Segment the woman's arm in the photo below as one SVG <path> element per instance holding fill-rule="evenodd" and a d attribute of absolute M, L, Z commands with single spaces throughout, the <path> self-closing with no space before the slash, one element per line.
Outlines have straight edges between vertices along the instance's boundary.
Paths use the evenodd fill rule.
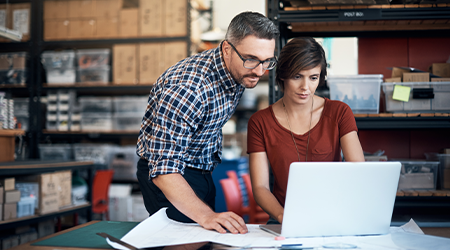
<path fill-rule="evenodd" d="M 266 152 L 258 152 L 254 153 L 250 153 L 249 159 L 250 177 L 251 175 L 252 188 L 255 200 L 259 206 L 273 218 L 277 219 L 281 224 L 283 217 L 284 209 L 275 197 L 270 190 L 269 173 L 269 164 Z"/>
<path fill-rule="evenodd" d="M 362 148 L 356 131 L 352 131 L 341 137 L 340 140 L 341 147 L 344 155 L 345 161 L 354 162 L 363 162 L 365 161 Z"/>

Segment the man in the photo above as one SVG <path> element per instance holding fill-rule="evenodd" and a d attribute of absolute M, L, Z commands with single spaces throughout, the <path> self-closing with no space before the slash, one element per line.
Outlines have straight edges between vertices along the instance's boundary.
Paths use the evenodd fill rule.
<path fill-rule="evenodd" d="M 244 12 L 234 17 L 228 28 L 225 40 L 218 47 L 187 58 L 174 65 L 161 75 L 152 89 L 142 123 L 137 145 L 137 153 L 141 158 L 138 163 L 137 175 L 147 211 L 152 215 L 163 207 L 168 207 L 167 214 L 169 218 L 182 222 L 195 222 L 207 229 L 212 229 L 222 233 L 228 231 L 232 233 L 247 233 L 247 228 L 242 218 L 233 212 L 215 213 L 215 189 L 211 174 L 212 170 L 221 162 L 222 138 L 222 127 L 233 114 L 245 88 L 254 88 L 265 70 L 274 68 L 276 63 L 274 55 L 275 41 L 279 34 L 278 29 L 269 19 L 258 13 Z"/>

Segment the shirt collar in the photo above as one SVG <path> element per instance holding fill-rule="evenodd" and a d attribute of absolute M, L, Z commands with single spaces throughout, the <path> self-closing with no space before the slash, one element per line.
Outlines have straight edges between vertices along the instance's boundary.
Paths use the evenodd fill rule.
<path fill-rule="evenodd" d="M 222 41 L 219 46 L 215 49 L 214 58 L 216 70 L 217 70 L 220 81 L 219 82 L 227 89 L 237 88 L 236 87 L 236 85 L 238 85 L 232 77 L 226 66 L 223 56 L 222 51 L 222 46 L 224 41 Z"/>

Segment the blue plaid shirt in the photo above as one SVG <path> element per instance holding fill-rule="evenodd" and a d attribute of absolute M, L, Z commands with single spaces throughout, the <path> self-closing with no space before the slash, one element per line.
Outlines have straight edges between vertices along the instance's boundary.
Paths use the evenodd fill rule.
<path fill-rule="evenodd" d="M 146 110 L 141 126 L 137 146 L 137 154 L 149 161 L 150 176 L 155 177 L 160 174 L 177 173 L 184 174 L 184 168 L 188 167 L 206 170 L 213 170 L 221 160 L 222 150 L 222 127 L 230 118 L 234 112 L 245 88 L 234 81 L 225 66 L 220 45 L 218 47 L 184 59 L 168 69 L 158 79 L 151 91 Z"/>

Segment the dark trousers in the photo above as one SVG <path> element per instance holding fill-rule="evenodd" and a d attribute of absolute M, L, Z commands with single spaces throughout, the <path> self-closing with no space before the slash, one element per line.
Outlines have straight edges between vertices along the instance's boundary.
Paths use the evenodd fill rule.
<path fill-rule="evenodd" d="M 183 214 L 170 203 L 163 193 L 153 182 L 149 177 L 149 173 L 148 160 L 140 159 L 137 165 L 137 176 L 139 184 L 143 197 L 145 206 L 150 215 L 154 214 L 159 210 L 164 207 L 168 208 L 166 212 L 168 217 L 172 219 L 181 222 L 191 223 L 195 222 Z M 204 171 L 186 167 L 183 176 L 188 183 L 200 199 L 210 206 L 213 211 L 215 210 L 215 199 L 216 191 L 212 177 L 211 171 Z"/>

